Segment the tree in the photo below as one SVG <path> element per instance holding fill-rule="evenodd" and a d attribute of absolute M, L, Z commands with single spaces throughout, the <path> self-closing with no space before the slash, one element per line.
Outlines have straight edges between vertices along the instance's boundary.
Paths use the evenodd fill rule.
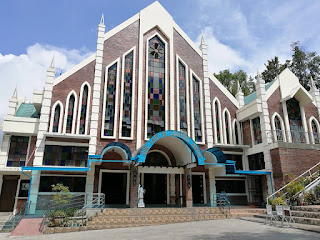
<path fill-rule="evenodd" d="M 221 70 L 218 74 L 214 74 L 215 76 L 227 89 L 230 92 L 235 96 L 237 92 L 237 83 L 239 83 L 243 92 L 245 96 L 249 95 L 255 89 L 255 85 L 253 82 L 249 82 L 248 79 L 247 73 L 246 73 L 242 70 L 238 70 L 237 72 L 233 73 L 232 73 L 227 69 L 222 71 Z M 248 78 L 252 80 L 250 81 L 254 81 L 252 77 Z"/>
<path fill-rule="evenodd" d="M 276 56 L 272 59 L 270 61 L 269 59 L 267 64 L 264 64 L 266 68 L 266 70 L 262 72 L 262 77 L 265 81 L 267 83 L 273 81 L 276 77 L 277 76 L 285 69 L 287 65 L 286 64 L 282 64 L 279 62 L 279 58 Z"/>

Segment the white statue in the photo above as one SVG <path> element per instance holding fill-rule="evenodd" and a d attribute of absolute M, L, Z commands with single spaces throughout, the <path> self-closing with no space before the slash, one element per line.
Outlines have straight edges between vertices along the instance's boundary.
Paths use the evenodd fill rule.
<path fill-rule="evenodd" d="M 138 208 L 143 208 L 145 207 L 144 198 L 145 189 L 142 189 L 144 188 L 140 185 L 142 184 L 139 184 L 138 191 Z"/>

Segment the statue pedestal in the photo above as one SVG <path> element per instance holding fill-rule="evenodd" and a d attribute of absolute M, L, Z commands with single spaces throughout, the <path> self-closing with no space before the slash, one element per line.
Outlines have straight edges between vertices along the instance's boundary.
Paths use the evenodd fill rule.
<path fill-rule="evenodd" d="M 145 208 L 145 202 L 144 204 L 143 198 L 139 198 L 138 203 L 138 208 Z"/>

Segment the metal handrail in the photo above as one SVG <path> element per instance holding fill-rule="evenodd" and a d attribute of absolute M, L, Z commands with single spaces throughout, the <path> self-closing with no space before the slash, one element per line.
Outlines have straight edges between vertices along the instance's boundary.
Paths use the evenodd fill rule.
<path fill-rule="evenodd" d="M 223 208 L 224 210 L 227 206 L 229 214 L 231 209 L 231 204 L 228 200 L 227 194 L 223 193 L 218 193 L 220 194 L 212 194 L 213 196 L 213 206 L 219 206 Z"/>
<path fill-rule="evenodd" d="M 19 224 L 20 220 L 21 222 L 22 216 L 23 216 L 28 214 L 30 208 L 28 206 L 28 202 L 25 202 L 22 207 L 18 210 L 19 211 L 15 213 L 10 216 L 8 222 L 12 221 L 12 230 L 14 230 L 16 223 Z M 27 214 L 26 213 L 27 210 Z M 18 219 L 18 223 L 17 221 Z M 31 201 L 30 202 L 31 204 Z"/>
<path fill-rule="evenodd" d="M 320 134 L 319 132 L 307 131 L 309 132 L 294 130 L 286 130 L 274 129 L 276 130 L 266 131 L 268 142 L 268 144 L 279 142 L 285 142 L 302 143 L 306 143 L 306 141 L 308 135 L 310 141 L 308 142 L 311 144 L 320 144 Z M 290 136 L 291 140 L 289 142 L 288 136 Z"/>
<path fill-rule="evenodd" d="M 272 194 L 267 197 L 267 203 L 269 199 L 277 194 L 278 194 L 283 190 L 289 185 L 293 182 L 294 182 L 302 178 L 308 177 L 309 178 L 310 178 L 315 174 L 319 172 L 317 171 L 313 173 L 312 174 L 312 170 L 318 167 L 319 165 L 320 167 L 320 162 L 318 163 L 303 173 L 287 184 L 285 185 L 281 188 Z M 282 195 L 285 195 L 286 197 L 287 192 Z M 308 174 L 308 176 L 304 176 L 307 174 Z"/>

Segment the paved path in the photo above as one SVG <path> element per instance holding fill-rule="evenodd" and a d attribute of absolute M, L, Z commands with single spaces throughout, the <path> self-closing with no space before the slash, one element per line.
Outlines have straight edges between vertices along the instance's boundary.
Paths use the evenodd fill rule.
<path fill-rule="evenodd" d="M 181 239 L 185 240 L 190 239 L 209 240 L 207 239 L 224 240 L 249 240 L 253 239 L 258 240 L 308 240 L 320 239 L 320 234 L 291 228 L 282 228 L 266 225 L 259 223 L 246 221 L 238 219 L 226 219 L 222 220 L 217 220 L 193 222 L 185 223 L 151 226 L 131 228 L 100 230 L 80 232 L 55 234 L 37 236 L 25 237 L 9 237 L 5 234 L 0 235 L 0 240 L 17 239 L 48 240 L 54 240 L 58 239 L 69 240 L 73 239 L 80 240 L 100 240 L 133 239 L 145 240 L 162 239 L 166 239 L 170 240 Z"/>

